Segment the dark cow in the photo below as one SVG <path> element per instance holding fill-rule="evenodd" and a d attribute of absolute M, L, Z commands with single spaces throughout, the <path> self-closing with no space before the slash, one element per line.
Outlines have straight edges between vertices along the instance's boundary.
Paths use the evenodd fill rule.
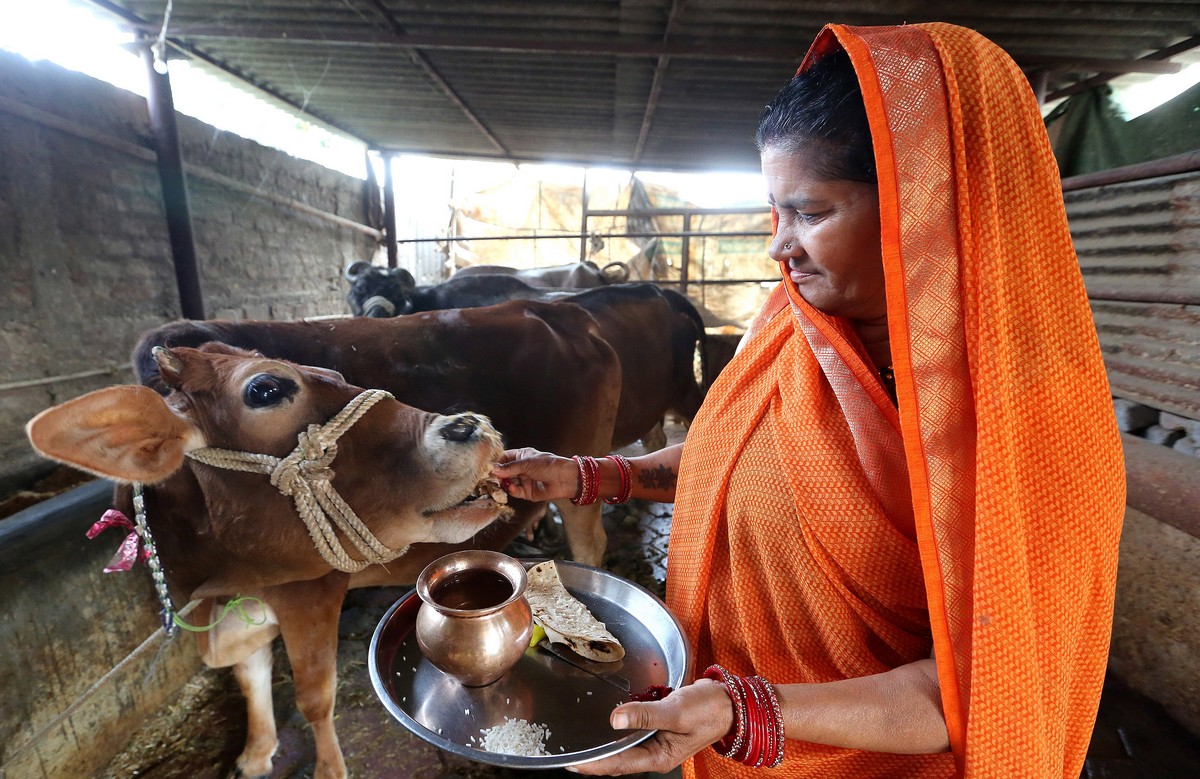
<path fill-rule="evenodd" d="M 402 268 L 387 270 L 374 266 L 352 277 L 346 274 L 351 286 L 346 299 L 353 315 L 381 318 L 417 312 L 489 305 L 516 299 L 538 299 L 547 294 L 548 290 L 535 287 L 513 276 L 489 275 L 456 277 L 434 285 L 418 286 L 410 273 Z M 463 300 L 472 301 L 467 305 L 462 305 Z"/>
<path fill-rule="evenodd" d="M 165 400 L 144 386 L 107 389 L 44 413 L 29 425 L 31 442 L 46 455 L 120 481 L 145 483 L 147 518 L 177 603 L 202 597 L 192 621 L 212 622 L 221 602 L 236 593 L 261 598 L 260 626 L 226 619 L 198 640 L 206 664 L 233 667 L 249 708 L 247 744 L 237 763 L 241 776 L 269 775 L 277 743 L 271 696 L 271 640 L 282 633 L 294 674 L 298 707 L 313 727 L 318 758 L 315 776 L 328 779 L 347 775 L 333 724 L 338 614 L 347 588 L 412 582 L 426 563 L 458 547 L 504 548 L 542 508 L 517 500 L 508 511 L 474 489 L 500 450 L 500 439 L 475 412 L 446 419 L 410 406 L 453 412 L 488 410 L 511 444 L 601 454 L 610 450 L 620 391 L 618 359 L 589 314 L 574 305 L 513 302 L 486 309 L 440 312 L 383 321 L 360 319 L 306 323 L 178 322 L 146 334 L 135 352 L 135 365 L 143 382 L 169 393 Z M 406 551 L 390 562 L 350 573 L 335 569 L 318 554 L 292 503 L 261 474 L 226 471 L 185 458 L 185 453 L 205 446 L 283 456 L 297 446 L 297 435 L 334 416 L 361 387 L 387 388 L 397 399 L 379 401 L 339 439 L 331 468 L 332 486 L 387 548 Z M 600 527 L 597 507 L 583 507 L 578 516 L 563 512 L 569 540 L 580 516 Z M 130 489 L 118 489 L 117 506 L 132 516 Z M 297 363 L 324 363 L 325 368 L 302 367 Z M 256 354 L 229 344 L 255 347 Z"/>
<path fill-rule="evenodd" d="M 544 283 L 521 272 L 514 274 L 486 272 L 503 268 L 499 266 L 480 266 L 462 269 L 447 281 L 431 285 L 417 285 L 412 274 L 401 268 L 385 269 L 359 261 L 347 266 L 345 277 L 350 286 L 346 301 L 355 316 L 386 317 L 422 311 L 490 305 L 512 299 L 529 299 L 552 300 L 574 288 L 594 288 L 609 285 L 614 281 L 592 284 L 560 285 Z M 576 270 L 575 275 L 586 278 L 588 272 Z M 534 270 L 559 271 L 559 267 Z"/>
<path fill-rule="evenodd" d="M 536 287 L 570 289 L 580 289 L 600 287 L 607 284 L 628 282 L 630 275 L 630 267 L 624 262 L 611 262 L 601 268 L 591 261 L 584 261 L 562 265 L 523 269 L 519 269 L 507 266 L 485 265 L 467 266 L 456 271 L 452 277 L 457 278 L 470 275 L 508 275 L 516 277 Z"/>
<path fill-rule="evenodd" d="M 397 281 L 412 276 L 401 269 L 390 271 L 374 268 L 355 277 L 347 298 L 356 314 L 381 318 L 401 313 L 486 306 L 513 299 L 571 302 L 588 310 L 600 323 L 602 335 L 613 345 L 622 363 L 624 389 L 620 422 L 623 430 L 643 422 L 643 415 L 634 423 L 631 411 L 672 410 L 687 422 L 693 417 L 703 397 L 705 384 L 696 385 L 693 355 L 700 354 L 700 377 L 707 377 L 704 322 L 693 304 L 682 294 L 650 283 L 618 284 L 578 292 L 538 289 L 515 277 L 486 275 L 456 276 L 440 284 L 418 287 Z M 659 449 L 665 444 L 661 413 L 631 438 L 642 438 L 648 449 Z M 658 400 L 669 387 L 668 397 Z"/>

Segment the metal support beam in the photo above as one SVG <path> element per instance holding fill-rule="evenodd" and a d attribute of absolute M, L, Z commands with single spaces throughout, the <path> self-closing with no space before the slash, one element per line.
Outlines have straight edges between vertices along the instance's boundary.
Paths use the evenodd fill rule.
<path fill-rule="evenodd" d="M 148 39 L 142 54 L 147 67 L 149 86 L 147 101 L 152 136 L 157 158 L 157 163 L 181 309 L 181 314 L 184 318 L 197 320 L 205 318 L 185 176 L 177 128 L 169 75 L 155 71 L 154 56 L 149 47 Z"/>
<path fill-rule="evenodd" d="M 381 200 L 379 183 L 373 162 L 371 149 L 366 149 L 364 153 L 364 158 L 366 177 L 364 184 L 365 196 L 364 201 L 364 224 L 382 231 L 385 225 L 383 207 Z"/>
<path fill-rule="evenodd" d="M 1046 99 L 1051 100 L 1070 96 L 1104 84 L 1124 73 L 1136 71 L 1122 70 L 1114 67 L 1102 66 L 1095 69 L 1100 72 L 1097 76 L 1078 82 L 1049 94 Z M 1173 45 L 1147 55 L 1135 62 L 1147 63 L 1166 60 L 1175 55 L 1200 46 L 1200 34 L 1185 39 Z M 1178 63 L 1161 63 L 1175 66 L 1173 70 L 1167 72 L 1178 72 L 1180 67 Z"/>
<path fill-rule="evenodd" d="M 665 77 L 670 61 L 670 56 L 664 53 L 659 55 L 653 76 L 650 91 L 648 96 L 641 126 L 632 159 L 634 166 L 640 163 L 648 137 Z M 675 26 L 686 0 L 673 0 L 660 42 L 665 46 Z"/>
<path fill-rule="evenodd" d="M 587 257 L 589 212 L 588 207 L 589 200 L 588 193 L 588 170 L 585 166 L 583 173 L 583 177 L 581 199 L 582 203 L 581 214 L 580 245 L 580 263 L 586 261 Z"/>
<path fill-rule="evenodd" d="M 1064 192 L 1082 189 L 1192 172 L 1200 170 L 1200 150 L 1195 150 L 1164 158 L 1065 178 L 1061 180 L 1061 187 Z"/>
<path fill-rule="evenodd" d="M 397 226 L 393 170 L 393 155 L 385 152 L 382 156 L 384 164 L 384 214 L 388 265 L 389 269 L 398 267 L 398 255 Z"/>
<path fill-rule="evenodd" d="M 442 75 L 425 55 L 412 46 L 406 46 L 410 59 L 463 114 L 468 121 L 505 157 L 512 157 L 510 149 L 498 139 L 490 129 Z M 367 0 L 367 2 L 389 30 L 391 34 L 391 41 L 408 37 L 407 32 L 396 20 L 382 0 Z"/>
<path fill-rule="evenodd" d="M 686 295 L 689 281 L 690 251 L 691 225 L 691 214 L 686 212 L 683 216 L 681 247 L 680 292 Z"/>

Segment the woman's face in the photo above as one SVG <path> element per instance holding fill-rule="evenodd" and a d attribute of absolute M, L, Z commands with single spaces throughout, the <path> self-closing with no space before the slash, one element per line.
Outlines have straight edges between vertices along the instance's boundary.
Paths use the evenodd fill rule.
<path fill-rule="evenodd" d="M 882 258 L 878 195 L 875 185 L 849 181 L 827 181 L 817 177 L 810 159 L 821 151 L 818 143 L 789 153 L 770 146 L 762 152 L 761 163 L 769 194 L 769 201 L 779 214 L 778 229 L 769 249 L 770 257 L 779 262 L 786 261 L 791 279 L 804 299 L 822 313 L 858 320 L 876 320 L 887 316 Z"/>

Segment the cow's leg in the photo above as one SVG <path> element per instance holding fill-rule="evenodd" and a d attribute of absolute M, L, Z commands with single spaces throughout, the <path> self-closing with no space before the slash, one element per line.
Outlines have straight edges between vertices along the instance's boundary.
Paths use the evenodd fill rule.
<path fill-rule="evenodd" d="M 273 656 L 271 643 L 267 642 L 256 651 L 232 668 L 247 703 L 248 719 L 246 746 L 236 762 L 236 777 L 265 777 L 270 775 L 273 767 L 272 760 L 278 744 L 272 693 L 272 666 Z"/>
<path fill-rule="evenodd" d="M 541 508 L 540 512 L 536 514 L 527 526 L 524 532 L 524 536 L 526 540 L 532 542 L 535 538 L 535 534 L 542 522 L 546 521 L 549 508 L 549 502 Z"/>
<path fill-rule="evenodd" d="M 664 420 L 659 420 L 641 439 L 644 448 L 647 453 L 655 452 L 664 448 L 668 442 L 664 428 Z"/>
<path fill-rule="evenodd" d="M 602 504 L 598 503 L 586 506 L 577 506 L 568 501 L 554 501 L 563 519 L 563 524 L 572 559 L 577 562 L 598 567 L 602 564 L 607 542 L 606 532 L 603 527 L 601 516 Z"/>
<path fill-rule="evenodd" d="M 268 589 L 266 597 L 276 612 L 294 679 L 297 707 L 313 729 L 317 760 L 313 779 L 345 779 L 347 772 L 336 734 L 333 717 L 337 675 L 337 623 L 349 579 L 347 574 L 333 573 L 316 580 L 282 585 Z"/>
<path fill-rule="evenodd" d="M 246 601 L 243 605 L 247 617 L 256 624 L 248 624 L 230 614 L 221 619 L 225 607 L 214 599 L 205 599 L 194 612 L 197 616 L 208 615 L 201 623 L 217 623 L 214 629 L 196 634 L 198 648 L 203 662 L 213 668 L 232 667 L 242 693 L 246 700 L 248 716 L 246 744 L 237 760 L 235 776 L 250 777 L 268 776 L 272 770 L 272 759 L 278 744 L 272 697 L 272 641 L 280 632 L 274 612 L 262 601 Z"/>

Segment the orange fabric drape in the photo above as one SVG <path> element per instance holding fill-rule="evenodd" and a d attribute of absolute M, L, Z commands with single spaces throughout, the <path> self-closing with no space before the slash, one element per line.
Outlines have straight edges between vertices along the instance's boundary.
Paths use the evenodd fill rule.
<path fill-rule="evenodd" d="M 718 661 L 739 674 L 758 673 L 779 684 L 826 681 L 872 674 L 935 654 L 953 755 L 883 755 L 789 741 L 781 777 L 1078 777 L 1089 740 L 1106 664 L 1124 490 L 1122 454 L 1095 330 L 1069 235 L 1055 165 L 1033 95 L 1021 72 L 1000 49 L 970 30 L 942 23 L 889 28 L 826 27 L 804 63 L 841 46 L 849 53 L 862 87 L 877 159 L 890 336 L 899 402 L 893 407 L 849 325 L 810 308 L 785 276 L 690 428 L 681 463 L 668 570 L 668 605 L 683 620 L 701 668 Z M 688 776 L 749 776 L 757 773 L 705 750 L 686 766 Z"/>

